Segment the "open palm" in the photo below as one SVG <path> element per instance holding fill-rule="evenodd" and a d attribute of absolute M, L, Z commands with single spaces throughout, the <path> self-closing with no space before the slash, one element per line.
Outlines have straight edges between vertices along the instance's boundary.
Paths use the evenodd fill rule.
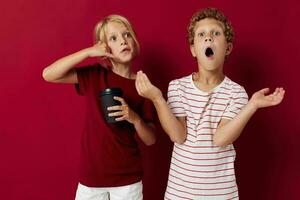
<path fill-rule="evenodd" d="M 270 90 L 268 89 L 270 88 L 265 88 L 263 89 L 258 91 L 253 94 L 250 100 L 251 101 L 259 108 L 267 107 L 272 106 L 278 105 L 283 100 L 285 92 L 283 88 L 276 88 L 274 92 L 270 94 L 268 94 Z"/>
<path fill-rule="evenodd" d="M 161 96 L 162 96 L 162 94 L 160 90 L 155 86 L 151 83 L 146 74 L 141 71 L 140 70 L 137 74 L 137 77 L 135 82 L 136 88 L 137 91 L 139 95 L 143 97 L 152 100 L 150 101 L 154 101 L 156 97 L 157 98 Z"/>

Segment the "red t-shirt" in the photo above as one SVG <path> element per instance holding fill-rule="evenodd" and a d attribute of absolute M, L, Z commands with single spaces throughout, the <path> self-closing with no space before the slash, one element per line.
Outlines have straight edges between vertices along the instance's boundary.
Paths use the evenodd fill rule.
<path fill-rule="evenodd" d="M 135 80 L 124 78 L 103 67 L 98 64 L 93 65 L 76 69 L 79 84 L 75 84 L 78 94 L 85 96 L 86 102 L 86 115 L 85 128 L 82 137 L 82 146 L 80 168 L 80 183 L 90 187 L 106 187 L 123 186 L 137 182 L 142 179 L 142 171 L 141 154 L 135 136 L 136 131 L 133 125 L 126 121 L 119 122 L 114 124 L 108 124 L 105 120 L 101 108 L 99 93 L 109 87 L 118 87 L 122 89 L 124 98 L 130 108 L 140 115 L 146 121 L 153 121 L 153 106 L 151 102 L 139 96 L 135 88 Z"/>

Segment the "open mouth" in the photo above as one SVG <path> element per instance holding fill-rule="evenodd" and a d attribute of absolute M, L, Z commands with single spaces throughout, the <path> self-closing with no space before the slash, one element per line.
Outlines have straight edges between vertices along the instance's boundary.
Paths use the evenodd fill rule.
<path fill-rule="evenodd" d="M 207 49 L 206 47 L 205 54 L 207 57 L 212 57 L 214 54 L 213 50 L 211 49 L 213 48 L 208 47 Z"/>
<path fill-rule="evenodd" d="M 130 48 L 125 48 L 120 52 L 123 53 L 131 51 L 130 50 Z"/>

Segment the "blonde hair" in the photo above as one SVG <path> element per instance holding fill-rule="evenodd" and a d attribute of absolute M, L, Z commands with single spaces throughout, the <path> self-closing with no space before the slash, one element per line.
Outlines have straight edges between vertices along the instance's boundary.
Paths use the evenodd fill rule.
<path fill-rule="evenodd" d="M 233 28 L 231 24 L 224 14 L 220 11 L 215 8 L 206 8 L 196 13 L 191 17 L 190 23 L 188 27 L 188 40 L 191 45 L 194 43 L 195 30 L 194 29 L 197 23 L 198 22 L 203 19 L 207 18 L 211 18 L 215 19 L 220 22 L 224 25 L 224 31 L 226 39 L 226 40 L 228 43 L 232 43 L 234 38 L 234 33 Z"/>
<path fill-rule="evenodd" d="M 127 28 L 131 35 L 134 41 L 136 48 L 138 54 L 140 51 L 140 46 L 138 41 L 137 40 L 136 34 L 130 22 L 124 17 L 120 15 L 113 14 L 106 17 L 97 23 L 94 30 L 94 37 L 95 43 L 102 41 L 106 43 L 107 43 L 106 38 L 106 33 L 105 35 L 107 24 L 110 22 L 116 22 L 122 24 Z"/>

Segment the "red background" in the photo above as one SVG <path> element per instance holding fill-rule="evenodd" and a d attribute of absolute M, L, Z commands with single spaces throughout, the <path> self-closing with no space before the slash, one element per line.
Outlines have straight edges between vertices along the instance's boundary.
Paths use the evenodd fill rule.
<path fill-rule="evenodd" d="M 265 200 L 300 199 L 299 188 L 300 169 L 299 144 L 300 135 L 299 126 L 299 87 L 298 80 L 300 51 L 299 32 L 299 3 L 295 1 L 235 1 L 187 0 L 179 2 L 154 0 L 150 1 L 92 0 L 66 1 L 14 0 L 1 3 L 0 10 L 1 15 L 0 50 L 1 61 L 0 86 L 0 199 L 11 200 L 62 200 L 73 199 L 77 185 L 77 176 L 80 141 L 80 136 L 83 126 L 84 109 L 83 98 L 78 96 L 71 85 L 50 84 L 43 81 L 41 75 L 42 69 L 58 58 L 92 45 L 92 30 L 97 21 L 108 14 L 117 13 L 126 16 L 134 24 L 141 46 L 141 54 L 135 63 L 135 69 L 142 69 L 148 73 L 154 82 L 166 92 L 168 82 L 172 79 L 186 75 L 196 70 L 197 66 L 190 54 L 186 36 L 186 27 L 192 14 L 199 9 L 209 6 L 220 8 L 229 18 L 235 29 L 236 37 L 233 52 L 225 66 L 225 71 L 228 76 L 245 87 L 249 95 L 263 87 L 283 86 L 287 92 L 284 101 L 280 106 L 261 110 L 251 119 L 242 135 L 235 144 L 237 151 L 236 170 L 241 200 Z M 166 184 L 172 145 L 164 133 L 158 128 L 158 143 L 148 149 L 143 147 L 145 174 L 144 183 L 144 200 L 162 200 Z"/>

